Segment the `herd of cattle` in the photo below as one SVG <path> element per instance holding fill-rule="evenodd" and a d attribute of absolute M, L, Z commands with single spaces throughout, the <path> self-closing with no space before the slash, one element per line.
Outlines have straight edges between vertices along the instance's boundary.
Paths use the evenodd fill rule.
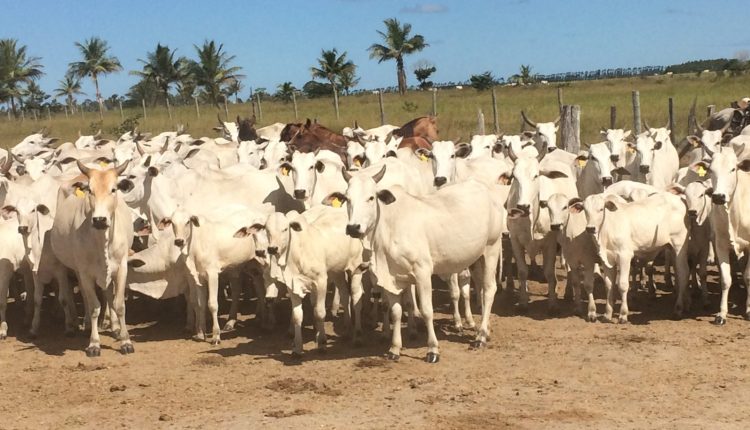
<path fill-rule="evenodd" d="M 653 264 L 658 254 L 664 255 L 666 285 L 672 285 L 672 269 L 676 279 L 674 314 L 680 318 L 690 307 L 689 283 L 698 288 L 706 304 L 706 262 L 715 261 L 721 272 L 721 305 L 714 324 L 726 323 L 733 256 L 741 256 L 750 245 L 750 129 L 735 137 L 701 127 L 676 148 L 667 128 L 646 127 L 638 136 L 621 129 L 602 129 L 603 141 L 575 155 L 557 147 L 557 122 L 535 123 L 522 115 L 533 130 L 517 135 L 474 135 L 468 143 L 439 139 L 435 117 L 420 117 L 401 127 L 345 128 L 340 135 L 316 123 L 275 124 L 255 130 L 254 120 L 236 118 L 236 122 L 219 121 L 220 138 L 194 138 L 181 129 L 152 136 L 133 130 L 112 141 L 93 134 L 60 144 L 40 131 L 0 154 L 0 244 L 0 339 L 7 337 L 6 309 L 10 285 L 16 273 L 22 274 L 26 292 L 26 316 L 32 337 L 39 333 L 42 303 L 46 290 L 57 297 L 64 312 L 66 335 L 79 329 L 73 285 L 80 291 L 85 307 L 84 325 L 91 331 L 87 356 L 100 356 L 99 312 L 120 341 L 122 354 L 134 352 L 125 320 L 126 290 L 161 299 L 185 295 L 187 306 L 186 328 L 198 339 L 206 340 L 206 307 L 212 318 L 210 342 L 220 342 L 218 303 L 222 285 L 228 283 L 232 298 L 226 330 L 235 326 L 243 280 L 250 280 L 258 298 L 257 319 L 266 324 L 274 318 L 268 303 L 286 294 L 290 298 L 294 356 L 302 355 L 303 298 L 310 294 L 318 349 L 325 349 L 326 292 L 331 284 L 336 294 L 333 313 L 340 307 L 352 341 L 361 343 L 363 316 L 379 319 L 378 302 L 386 304 L 383 331 L 392 341 L 387 357 L 396 361 L 400 356 L 402 314 L 408 313 L 410 331 L 420 317 L 428 330 L 427 362 L 439 361 L 438 343 L 433 326 L 432 277 L 437 275 L 450 286 L 455 328 L 475 327 L 470 304 L 472 284 L 481 307 L 481 318 L 472 346 L 481 347 L 489 341 L 491 311 L 498 284 L 504 278 L 510 292 L 517 274 L 519 311 L 528 306 L 528 262 L 542 254 L 550 311 L 557 310 L 556 261 L 560 255 L 578 308 L 583 287 L 587 296 L 587 321 L 598 320 L 593 291 L 595 276 L 602 277 L 608 295 L 602 320 L 611 321 L 617 292 L 620 296 L 619 321 L 627 323 L 629 283 L 644 269 L 654 290 Z M 750 285 L 750 265 L 741 272 Z M 105 303 L 100 304 L 97 287 L 102 288 Z"/>

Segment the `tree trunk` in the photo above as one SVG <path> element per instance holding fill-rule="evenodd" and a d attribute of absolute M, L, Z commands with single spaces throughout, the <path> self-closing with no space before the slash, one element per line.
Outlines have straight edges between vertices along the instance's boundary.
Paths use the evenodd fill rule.
<path fill-rule="evenodd" d="M 99 89 L 97 76 L 95 74 L 91 76 L 93 80 L 95 85 L 96 98 L 99 105 L 100 119 L 101 120 L 103 120 L 103 103 Z"/>
<path fill-rule="evenodd" d="M 10 99 L 11 103 L 11 109 L 13 113 L 14 118 L 17 118 L 17 114 L 15 102 L 15 97 L 11 95 Z"/>
<path fill-rule="evenodd" d="M 339 112 L 338 93 L 337 88 L 334 81 L 331 81 L 333 89 L 334 97 L 334 103 L 335 107 L 336 119 L 339 120 L 340 118 Z"/>
<path fill-rule="evenodd" d="M 396 57 L 397 65 L 397 75 L 399 92 L 402 96 L 406 91 L 406 78 L 404 68 L 404 63 L 402 57 Z"/>

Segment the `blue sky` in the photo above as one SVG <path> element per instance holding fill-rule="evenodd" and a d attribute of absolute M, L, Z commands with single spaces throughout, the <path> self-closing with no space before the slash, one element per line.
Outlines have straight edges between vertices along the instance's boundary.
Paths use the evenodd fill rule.
<path fill-rule="evenodd" d="M 143 58 L 160 42 L 178 50 L 178 55 L 195 56 L 193 46 L 211 38 L 223 44 L 246 74 L 245 86 L 265 87 L 272 93 L 280 82 L 291 81 L 299 88 L 310 78 L 309 68 L 315 64 L 322 48 L 343 50 L 358 67 L 361 89 L 396 85 L 395 63 L 370 60 L 366 48 L 379 41 L 375 30 L 383 29 L 382 20 L 393 17 L 413 25 L 413 33 L 423 34 L 430 47 L 406 58 L 408 83 L 415 83 L 411 65 L 424 58 L 437 66 L 433 81 L 465 81 L 470 75 L 488 70 L 502 78 L 516 73 L 520 64 L 530 64 L 536 74 L 607 68 L 673 64 L 690 60 L 733 56 L 740 50 L 750 50 L 746 0 L 682 1 L 639 0 L 586 1 L 582 0 L 492 0 L 436 1 L 355 0 L 227 1 L 90 0 L 70 1 L 4 1 L 0 21 L 0 38 L 17 38 L 32 55 L 41 57 L 46 75 L 39 81 L 44 90 L 51 93 L 66 71 L 68 63 L 79 58 L 74 43 L 95 35 L 109 41 L 111 53 L 118 57 L 126 70 L 101 80 L 102 95 L 122 94 L 138 80 L 126 72 L 140 68 L 137 58 Z M 93 99 L 93 87 L 87 79 L 83 89 Z"/>

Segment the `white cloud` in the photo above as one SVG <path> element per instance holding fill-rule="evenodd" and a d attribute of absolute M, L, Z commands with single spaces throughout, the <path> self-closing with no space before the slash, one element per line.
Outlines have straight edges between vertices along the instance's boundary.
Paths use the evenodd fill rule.
<path fill-rule="evenodd" d="M 426 3 L 424 4 L 417 4 L 412 7 L 405 7 L 400 10 L 401 13 L 409 13 L 421 14 L 440 13 L 445 12 L 449 9 L 445 5 L 434 3 Z"/>

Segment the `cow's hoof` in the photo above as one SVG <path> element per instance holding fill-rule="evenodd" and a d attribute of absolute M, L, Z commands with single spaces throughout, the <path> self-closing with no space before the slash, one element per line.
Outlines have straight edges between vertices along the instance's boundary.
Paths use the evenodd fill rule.
<path fill-rule="evenodd" d="M 597 322 L 597 316 L 594 312 L 594 314 L 588 314 L 587 320 L 589 323 L 593 323 Z"/>
<path fill-rule="evenodd" d="M 618 323 L 621 324 L 629 324 L 627 317 L 619 317 L 618 319 Z"/>
<path fill-rule="evenodd" d="M 712 323 L 714 325 L 718 326 L 722 326 L 726 324 L 726 318 L 723 317 L 719 315 L 717 315 Z"/>
<path fill-rule="evenodd" d="M 682 320 L 683 318 L 683 313 L 681 312 L 674 312 L 672 316 L 672 320 L 677 321 Z"/>
<path fill-rule="evenodd" d="M 750 321 L 750 311 L 749 311 L 744 315 L 744 319 L 748 321 Z"/>
<path fill-rule="evenodd" d="M 233 331 L 235 328 L 235 322 L 233 321 L 228 321 L 225 325 L 223 329 L 225 331 Z"/>
<path fill-rule="evenodd" d="M 201 334 L 196 334 L 192 336 L 191 339 L 196 342 L 203 342 L 207 339 L 205 339 L 205 335 Z"/>
<path fill-rule="evenodd" d="M 211 345 L 214 346 L 219 345 L 221 341 L 220 339 L 216 338 L 212 338 L 210 342 Z"/>
<path fill-rule="evenodd" d="M 34 332 L 30 331 L 29 334 L 29 338 L 32 340 L 36 340 L 38 338 L 38 334 Z"/>
<path fill-rule="evenodd" d="M 3 334 L 5 333 L 1 334 L 0 335 L 0 340 L 4 340 L 7 339 L 7 334 Z"/>
<path fill-rule="evenodd" d="M 98 346 L 90 346 L 85 349 L 86 355 L 88 357 L 99 357 L 101 353 L 101 348 Z"/>
<path fill-rule="evenodd" d="M 482 349 L 486 346 L 486 342 L 481 340 L 475 340 L 470 343 L 470 349 L 473 350 L 477 350 Z"/>
<path fill-rule="evenodd" d="M 291 353 L 291 359 L 295 361 L 301 361 L 302 359 L 302 353 L 301 353 L 294 351 L 292 352 Z"/>
<path fill-rule="evenodd" d="M 135 352 L 132 343 L 128 343 L 126 344 L 122 344 L 120 348 L 120 353 L 124 355 L 131 354 Z"/>
<path fill-rule="evenodd" d="M 391 361 L 398 361 L 400 357 L 400 355 L 392 353 L 390 351 L 386 353 L 385 358 Z"/>
<path fill-rule="evenodd" d="M 425 359 L 426 362 L 429 363 L 433 364 L 439 362 L 439 354 L 437 353 L 428 352 Z"/>
<path fill-rule="evenodd" d="M 605 323 L 612 323 L 612 318 L 613 317 L 604 315 L 601 317 L 601 321 Z"/>

